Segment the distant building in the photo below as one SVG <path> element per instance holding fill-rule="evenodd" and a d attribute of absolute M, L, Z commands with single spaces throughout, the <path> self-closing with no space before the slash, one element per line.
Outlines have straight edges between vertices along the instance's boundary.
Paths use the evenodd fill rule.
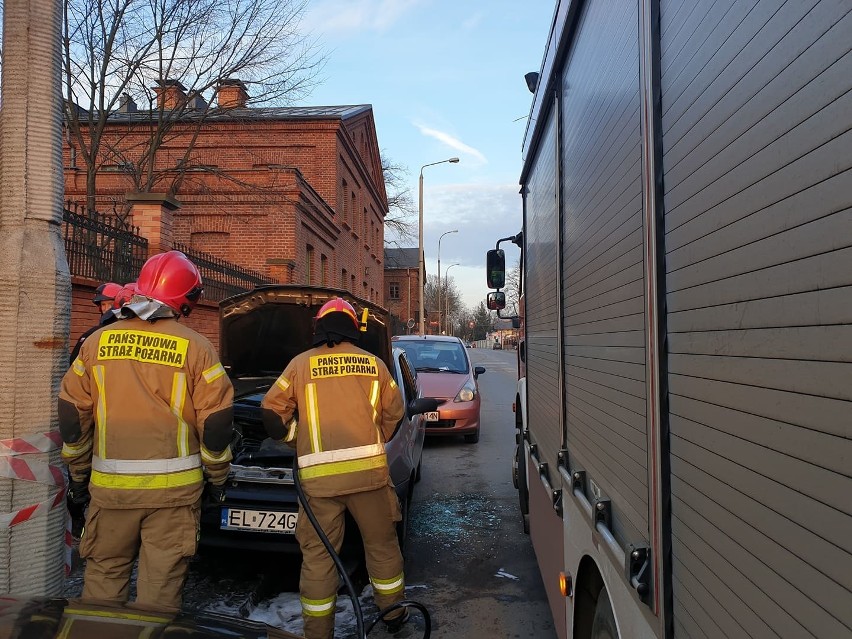
<path fill-rule="evenodd" d="M 416 333 L 419 322 L 419 292 L 422 280 L 418 275 L 419 267 L 418 248 L 388 248 L 384 249 L 385 265 L 385 305 L 389 310 L 394 321 L 392 328 L 394 334 L 407 334 L 411 332 Z M 413 329 L 407 326 L 413 322 Z"/>
<path fill-rule="evenodd" d="M 191 102 L 201 110 L 211 108 L 199 129 L 190 110 L 168 133 L 168 139 L 157 153 L 156 172 L 162 175 L 162 186 L 151 189 L 170 196 L 179 206 L 151 206 L 156 193 L 134 193 L 133 166 L 146 145 L 157 110 L 140 109 L 127 95 L 118 110 L 111 115 L 103 135 L 103 147 L 111 150 L 96 178 L 96 210 L 129 213 L 129 221 L 148 238 L 151 253 L 168 250 L 177 242 L 259 273 L 278 283 L 299 283 L 342 288 L 384 306 L 384 219 L 389 210 L 371 105 L 251 108 L 245 84 L 231 78 L 220 83 L 217 104 L 211 107 L 198 96 L 188 96 L 180 82 L 166 81 L 156 87 L 157 108 L 172 109 Z M 86 202 L 86 167 L 78 162 L 80 154 L 66 135 L 64 139 L 65 199 L 81 204 Z M 175 193 L 167 192 L 179 172 L 181 179 Z M 186 152 L 194 135 L 198 135 L 190 154 Z"/>

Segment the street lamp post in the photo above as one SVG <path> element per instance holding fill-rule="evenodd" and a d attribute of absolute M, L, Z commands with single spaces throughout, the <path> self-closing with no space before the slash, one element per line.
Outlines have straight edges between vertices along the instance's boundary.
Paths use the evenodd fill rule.
<path fill-rule="evenodd" d="M 441 279 L 440 256 L 440 250 L 441 240 L 445 235 L 459 232 L 456 228 L 455 230 L 451 230 L 444 233 L 439 236 L 437 256 L 437 280 L 438 284 L 437 289 L 437 296 L 438 318 L 438 332 L 441 333 Z"/>
<path fill-rule="evenodd" d="M 445 326 L 447 333 L 450 334 L 449 311 L 450 299 L 449 292 L 446 298 Z M 445 279 L 448 284 L 449 281 L 449 272 L 452 267 L 459 265 L 459 263 L 454 263 L 447 267 L 446 272 L 446 277 Z"/>
<path fill-rule="evenodd" d="M 423 165 L 421 168 L 419 178 L 419 231 L 418 235 L 419 239 L 419 279 L 421 277 L 419 295 L 419 332 L 421 336 L 425 335 L 424 297 L 425 279 L 425 270 L 423 226 L 423 171 L 426 167 L 444 163 L 458 163 L 460 158 L 455 157 Z"/>

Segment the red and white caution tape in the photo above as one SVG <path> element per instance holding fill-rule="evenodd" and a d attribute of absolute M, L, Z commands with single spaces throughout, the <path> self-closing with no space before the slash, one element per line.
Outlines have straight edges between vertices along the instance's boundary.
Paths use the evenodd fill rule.
<path fill-rule="evenodd" d="M 62 448 L 62 440 L 59 432 L 53 431 L 46 433 L 32 434 L 17 438 L 0 440 L 0 477 L 33 482 L 55 487 L 56 491 L 49 499 L 27 506 L 11 513 L 0 514 L 0 528 L 10 528 L 24 522 L 47 513 L 60 505 L 64 505 L 67 488 L 67 482 L 63 470 L 58 466 L 39 461 L 29 462 L 18 457 L 22 455 L 47 453 Z M 65 549 L 65 568 L 66 576 L 70 574 L 72 541 L 70 518 L 66 512 Z"/>
<path fill-rule="evenodd" d="M 18 457 L 0 457 L 0 477 L 16 479 L 65 488 L 65 476 L 62 470 L 57 466 L 41 462 L 29 462 Z"/>
<path fill-rule="evenodd" d="M 66 577 L 70 576 L 72 569 L 72 548 L 73 544 L 72 529 L 72 522 L 70 514 L 66 512 L 65 515 L 65 522 L 66 524 L 64 536 L 65 548 L 65 575 Z"/>
<path fill-rule="evenodd" d="M 61 448 L 62 444 L 61 434 L 57 431 L 49 431 L 51 432 L 26 435 L 18 438 L 6 439 L 0 440 L 0 455 L 5 456 L 12 456 L 24 454 L 32 454 L 49 452 Z"/>

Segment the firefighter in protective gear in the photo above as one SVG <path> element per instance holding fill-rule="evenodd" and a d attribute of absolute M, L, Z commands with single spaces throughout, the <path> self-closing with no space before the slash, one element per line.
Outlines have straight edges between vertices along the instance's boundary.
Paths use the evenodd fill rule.
<path fill-rule="evenodd" d="M 100 285 L 96 290 L 92 300 L 99 310 L 101 314 L 98 324 L 85 331 L 78 339 L 71 353 L 69 365 L 73 363 L 76 358 L 83 343 L 89 336 L 101 327 L 114 321 L 116 317 L 112 311 L 117 308 L 115 299 L 122 287 L 119 283 L 108 282 Z"/>
<path fill-rule="evenodd" d="M 117 318 L 113 311 L 116 307 L 116 296 L 122 288 L 118 283 L 108 282 L 98 286 L 92 300 L 101 313 L 98 324 L 85 331 L 78 339 L 71 353 L 69 365 L 72 365 L 77 358 L 83 343 L 94 332 L 104 326 L 114 322 Z M 82 534 L 85 518 L 85 512 L 88 506 L 90 499 L 87 485 L 78 483 L 71 480 L 66 498 L 66 504 L 71 520 L 71 528 L 73 539 L 79 540 Z"/>
<path fill-rule="evenodd" d="M 121 602 L 127 601 L 131 570 L 138 555 L 137 603 L 167 609 L 179 608 L 189 559 L 196 552 L 204 472 L 210 484 L 223 484 L 230 469 L 233 407 L 233 389 L 213 346 L 206 338 L 177 322 L 178 315 L 188 315 L 201 295 L 201 279 L 196 267 L 180 252 L 172 251 L 151 257 L 142 268 L 137 283 L 138 294 L 120 309 L 121 320 L 94 333 L 83 345 L 80 354 L 62 380 L 59 402 L 60 429 L 64 442 L 62 456 L 68 465 L 72 486 L 88 486 L 92 497 L 79 554 L 86 559 L 83 598 Z"/>
<path fill-rule="evenodd" d="M 382 360 L 357 347 L 361 329 L 353 306 L 338 297 L 323 305 L 316 317 L 313 348 L 292 359 L 262 402 L 264 421 L 269 436 L 294 446 L 298 457 L 299 477 L 310 506 L 334 548 L 339 552 L 344 534 L 344 513 L 348 509 L 359 527 L 376 604 L 382 610 L 404 598 L 403 561 L 394 524 L 401 519 L 399 502 L 389 476 L 384 444 L 392 436 L 404 410 L 401 393 Z M 306 639 L 327 639 L 333 637 L 335 608 L 339 579 L 332 561 L 311 524 L 300 508 L 296 531 L 303 557 L 300 579 L 300 593 Z M 407 616 L 407 609 L 389 614 L 397 625 Z"/>

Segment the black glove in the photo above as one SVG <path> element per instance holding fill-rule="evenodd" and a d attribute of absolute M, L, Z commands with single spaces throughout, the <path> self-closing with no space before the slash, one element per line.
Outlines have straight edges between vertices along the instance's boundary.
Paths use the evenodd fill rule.
<path fill-rule="evenodd" d="M 68 499 L 68 504 L 83 509 L 89 504 L 91 498 L 88 487 L 89 483 L 88 478 L 82 481 L 69 480 Z"/>
<path fill-rule="evenodd" d="M 225 493 L 224 486 L 207 483 L 205 486 L 205 497 L 207 501 L 217 503 L 225 501 Z"/>

